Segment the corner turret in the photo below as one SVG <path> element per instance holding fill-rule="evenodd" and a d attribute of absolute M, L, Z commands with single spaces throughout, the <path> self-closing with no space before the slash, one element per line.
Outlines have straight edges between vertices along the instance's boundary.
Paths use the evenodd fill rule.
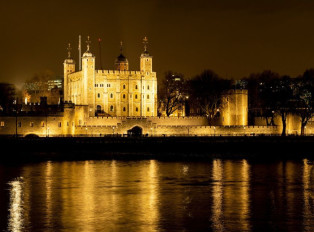
<path fill-rule="evenodd" d="M 69 42 L 67 49 L 68 53 L 68 57 L 65 60 L 63 64 L 64 64 L 64 99 L 65 101 L 69 101 L 69 94 L 70 89 L 68 89 L 68 75 L 74 72 L 75 72 L 75 62 L 71 55 L 71 51 L 72 49 L 70 44 Z"/>
<path fill-rule="evenodd" d="M 142 72 L 146 72 L 151 73 L 152 71 L 152 55 L 151 57 L 148 51 L 147 52 L 147 48 L 148 40 L 146 36 L 143 40 L 144 47 L 144 51 L 141 55 L 140 60 L 140 71 Z"/>
<path fill-rule="evenodd" d="M 85 53 L 83 54 L 82 59 L 82 104 L 84 105 L 88 105 L 89 107 L 89 112 L 90 116 L 94 116 L 95 114 L 95 93 L 94 89 L 95 85 L 95 58 L 93 54 L 91 53 L 90 48 L 91 40 L 90 42 L 90 38 L 88 35 L 86 43 L 87 45 L 87 49 Z"/>

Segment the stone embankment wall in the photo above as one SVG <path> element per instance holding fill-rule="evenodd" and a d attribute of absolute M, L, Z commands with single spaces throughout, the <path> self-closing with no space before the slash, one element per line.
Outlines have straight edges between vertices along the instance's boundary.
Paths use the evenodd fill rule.
<path fill-rule="evenodd" d="M 25 116 L 16 118 L 17 117 L 0 117 L 0 135 L 15 135 L 17 130 L 17 134 L 24 136 L 31 134 L 35 134 L 39 136 L 100 136 L 118 134 L 122 135 L 127 134 L 129 130 L 137 126 L 141 128 L 143 134 L 150 136 L 215 136 L 223 135 L 222 136 L 230 135 L 232 136 L 251 135 L 280 135 L 282 128 L 279 118 L 276 118 L 276 126 L 266 126 L 265 120 L 257 117 L 256 122 L 260 126 L 209 126 L 206 118 L 202 117 L 137 117 L 86 117 L 83 109 L 79 114 L 67 112 L 64 115 L 43 117 L 44 116 L 30 117 Z M 300 123 L 296 117 L 289 116 L 287 122 L 287 130 L 288 134 L 300 134 Z M 314 134 L 314 122 L 310 121 L 307 126 L 305 131 L 307 135 Z"/>

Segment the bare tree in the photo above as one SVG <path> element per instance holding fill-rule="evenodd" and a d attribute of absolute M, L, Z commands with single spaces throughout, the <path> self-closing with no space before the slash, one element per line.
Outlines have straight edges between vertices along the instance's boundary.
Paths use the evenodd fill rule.
<path fill-rule="evenodd" d="M 205 70 L 204 72 L 189 81 L 190 99 L 193 105 L 200 109 L 200 114 L 206 116 L 208 119 L 210 125 L 213 121 L 217 115 L 222 104 L 221 96 L 224 90 L 230 89 L 230 81 L 220 78 L 217 74 L 210 70 Z"/>
<path fill-rule="evenodd" d="M 165 76 L 165 79 L 163 83 L 162 88 L 160 92 L 163 104 L 164 104 L 164 108 L 165 112 L 168 117 L 174 113 L 177 110 L 184 104 L 185 94 L 185 84 L 183 75 L 179 73 L 175 73 L 171 71 L 168 71 Z"/>

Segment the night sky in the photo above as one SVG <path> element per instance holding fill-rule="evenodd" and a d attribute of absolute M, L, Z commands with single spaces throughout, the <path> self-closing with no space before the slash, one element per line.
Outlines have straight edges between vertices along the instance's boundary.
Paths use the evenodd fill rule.
<path fill-rule="evenodd" d="M 223 77 L 239 79 L 253 72 L 258 72 L 268 69 L 293 76 L 301 74 L 308 68 L 314 67 L 314 1 L 300 0 L 293 1 L 287 0 L 215 0 L 122 0 L 118 1 L 100 0 L 45 0 L 40 0 L 18 1 L 2 1 L 0 7 L 0 18 L 1 32 L 0 36 L 1 56 L 0 82 L 21 83 L 25 80 L 31 78 L 34 74 L 51 70 L 57 75 L 62 75 L 67 43 L 72 43 L 74 55 L 77 59 L 77 50 L 78 34 L 85 42 L 87 34 L 91 36 L 92 44 L 92 50 L 96 56 L 96 65 L 99 66 L 99 53 L 97 39 L 102 38 L 102 64 L 105 69 L 113 69 L 114 60 L 119 54 L 120 41 L 124 41 L 124 53 L 130 62 L 130 70 L 139 70 L 139 56 L 143 49 L 142 38 L 147 35 L 149 42 L 148 49 L 153 57 L 153 68 L 157 73 L 157 78 L 162 78 L 165 71 L 170 70 L 183 73 L 186 77 L 190 77 L 201 72 L 205 69 L 212 69 Z M 86 47 L 83 43 L 83 53 Z"/>

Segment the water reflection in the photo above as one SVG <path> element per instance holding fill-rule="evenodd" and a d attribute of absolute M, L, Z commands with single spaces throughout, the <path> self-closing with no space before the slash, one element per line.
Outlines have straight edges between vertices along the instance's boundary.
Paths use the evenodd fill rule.
<path fill-rule="evenodd" d="M 223 216 L 222 202 L 223 200 L 223 172 L 222 161 L 220 160 L 214 160 L 213 163 L 212 175 L 213 183 L 212 198 L 213 196 L 212 213 L 212 217 L 213 227 L 214 231 L 224 231 L 224 225 L 222 216 Z"/>
<path fill-rule="evenodd" d="M 18 173 L 19 178 L 6 170 L 0 170 L 0 184 L 5 183 L 6 187 L 0 188 L 0 196 L 5 196 L 4 192 L 8 192 L 6 228 L 0 228 L 0 230 L 17 231 L 134 231 L 314 231 L 313 196 L 313 163 L 306 159 L 301 162 L 295 161 L 284 161 L 269 163 L 250 162 L 246 160 L 225 160 L 217 159 L 210 162 L 160 162 L 155 160 L 145 161 L 95 161 L 73 162 L 49 162 L 22 166 L 14 173 Z"/>
<path fill-rule="evenodd" d="M 10 191 L 10 200 L 9 215 L 8 226 L 8 230 L 11 231 L 17 232 L 22 231 L 23 227 L 23 199 L 22 200 L 23 194 L 23 178 L 17 178 L 17 179 L 10 182 L 9 181 Z"/>
<path fill-rule="evenodd" d="M 311 229 L 311 223 L 313 220 L 313 198 L 312 194 L 313 192 L 311 184 L 311 182 L 313 174 L 313 163 L 308 160 L 309 159 L 304 159 L 303 162 L 303 199 L 304 197 L 303 222 L 304 230 L 306 231 L 310 231 Z"/>
<path fill-rule="evenodd" d="M 249 195 L 250 187 L 250 166 L 246 160 L 238 161 L 228 161 L 214 160 L 213 163 L 212 175 L 213 185 L 212 196 L 213 200 L 212 207 L 212 213 L 213 231 L 226 231 L 224 230 L 232 231 L 234 227 L 242 231 L 250 231 L 249 217 L 250 213 L 250 199 Z M 228 218 L 229 224 L 226 224 L 226 218 Z"/>

